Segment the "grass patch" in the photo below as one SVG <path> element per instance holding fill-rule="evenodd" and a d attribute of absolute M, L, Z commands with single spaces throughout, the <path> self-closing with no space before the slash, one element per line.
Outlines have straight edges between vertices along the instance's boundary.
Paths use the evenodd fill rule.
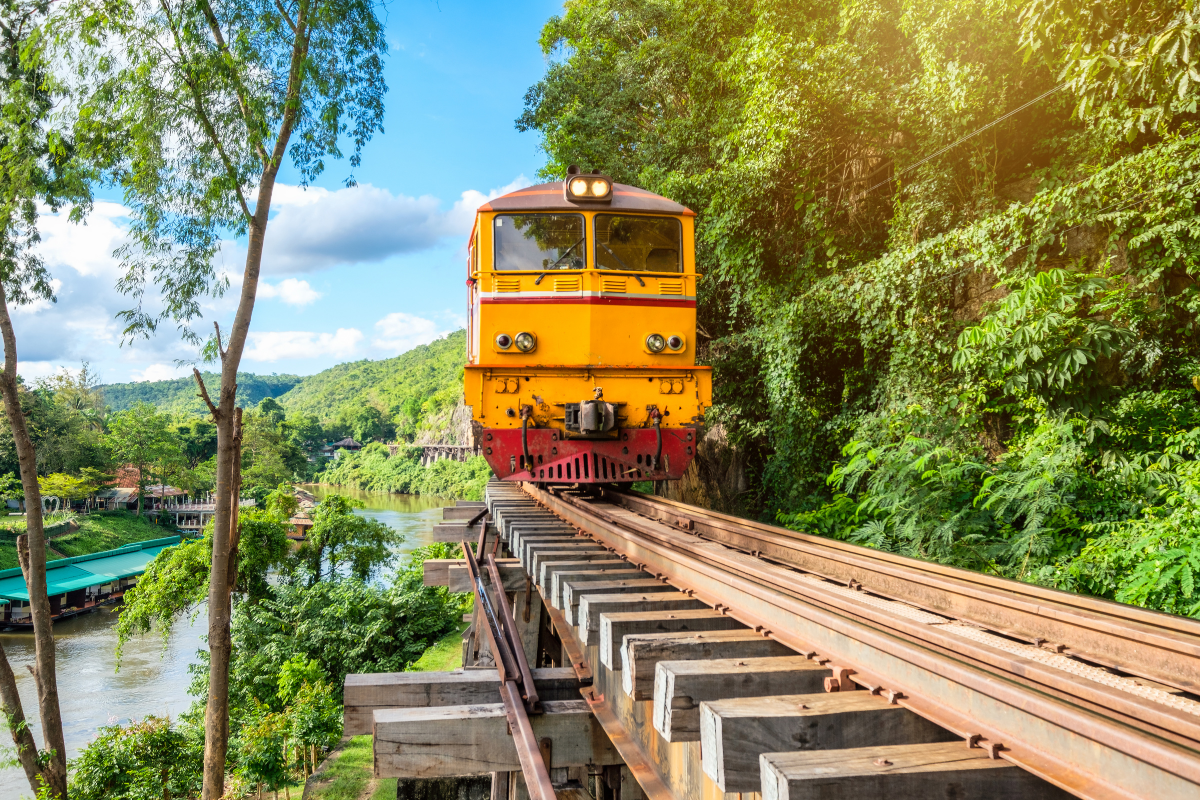
<path fill-rule="evenodd" d="M 371 796 L 370 800 L 394 800 L 397 796 L 397 779 L 392 778 L 380 779 L 376 789 Z"/>
<path fill-rule="evenodd" d="M 413 672 L 438 671 L 450 671 L 462 667 L 462 634 L 469 624 L 463 623 L 454 631 L 448 634 L 426 650 L 422 655 L 408 670 Z"/>
<path fill-rule="evenodd" d="M 80 527 L 79 531 L 51 539 L 50 546 L 68 556 L 79 556 L 117 548 L 133 543 L 170 536 L 174 531 L 155 524 L 146 518 L 127 511 L 99 511 L 79 518 Z"/>
<path fill-rule="evenodd" d="M 371 735 L 362 735 L 351 738 L 321 776 L 319 785 L 313 795 L 314 800 L 358 800 L 373 775 L 373 752 Z M 392 797 L 395 797 L 395 784 L 393 780 Z"/>

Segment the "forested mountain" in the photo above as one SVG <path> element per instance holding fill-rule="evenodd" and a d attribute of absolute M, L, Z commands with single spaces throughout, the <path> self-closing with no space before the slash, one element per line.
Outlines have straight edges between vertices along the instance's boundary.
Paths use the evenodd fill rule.
<path fill-rule="evenodd" d="M 108 384 L 100 387 L 106 405 L 113 411 L 124 411 L 139 402 L 149 403 L 163 410 L 178 414 L 207 414 L 207 409 L 199 396 L 194 378 L 190 376 L 170 380 Z M 253 406 L 266 397 L 278 397 L 294 387 L 303 380 L 299 375 L 259 375 L 238 372 L 238 396 L 245 407 Z M 203 372 L 203 378 L 210 391 L 220 383 L 220 376 L 215 373 Z"/>
<path fill-rule="evenodd" d="M 597 169 L 684 203 L 697 212 L 700 351 L 715 370 L 712 424 L 720 424 L 747 464 L 749 491 L 730 493 L 729 505 L 811 532 L 1182 613 L 1200 614 L 1195 572 L 1200 569 L 1200 289 L 1200 48 L 1191 47 L 1196 20 L 1190 2 L 887 0 L 871 3 L 575 0 L 542 31 L 548 71 L 529 91 L 518 128 L 540 132 L 548 160 L 541 176 L 561 179 L 570 163 Z"/>
<path fill-rule="evenodd" d="M 238 374 L 238 400 L 246 409 L 255 406 L 265 397 L 275 398 L 286 410 L 289 418 L 310 417 L 333 434 L 351 435 L 362 441 L 397 438 L 439 440 L 451 437 L 451 414 L 462 397 L 462 372 L 465 361 L 465 330 L 460 330 L 427 345 L 422 345 L 393 358 L 376 361 L 365 360 L 338 365 L 310 376 Z M 144 401 L 176 414 L 207 415 L 192 377 L 163 381 L 104 385 L 100 387 L 106 405 L 115 412 L 125 409 Z M 205 372 L 205 382 L 211 387 L 219 383 L 219 376 Z"/>
<path fill-rule="evenodd" d="M 459 330 L 429 344 L 420 346 L 393 358 L 376 361 L 366 360 L 342 364 L 301 379 L 290 391 L 278 397 L 279 402 L 292 414 L 312 415 L 327 425 L 340 422 L 355 430 L 356 439 L 365 440 L 380 437 L 370 433 L 374 424 L 395 426 L 397 435 L 407 438 L 417 436 L 424 429 L 448 426 L 450 413 L 462 398 L 462 380 L 466 346 L 466 331 Z"/>

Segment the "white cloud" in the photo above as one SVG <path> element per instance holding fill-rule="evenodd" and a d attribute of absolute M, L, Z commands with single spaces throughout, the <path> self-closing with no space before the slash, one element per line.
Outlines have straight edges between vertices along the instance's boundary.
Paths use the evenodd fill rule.
<path fill-rule="evenodd" d="M 49 378 L 58 372 L 60 367 L 52 362 L 48 361 L 24 361 L 18 360 L 18 374 L 27 382 L 33 382 L 45 378 Z"/>
<path fill-rule="evenodd" d="M 47 264 L 67 266 L 80 275 L 115 278 L 120 268 L 112 253 L 125 240 L 126 228 L 124 221 L 129 216 L 130 210 L 116 202 L 96 201 L 91 212 L 82 223 L 73 223 L 69 219 L 70 208 L 65 208 L 57 214 L 40 214 L 38 225 L 43 239 L 38 249 Z"/>
<path fill-rule="evenodd" d="M 265 298 L 276 298 L 287 304 L 300 307 L 313 303 L 323 295 L 313 289 L 307 281 L 293 278 L 287 278 L 277 284 L 273 285 L 264 281 L 258 286 L 258 296 Z"/>
<path fill-rule="evenodd" d="M 358 344 L 364 337 L 361 331 L 353 328 L 340 328 L 334 333 L 320 333 L 300 331 L 280 332 L 252 332 L 248 334 L 250 345 L 243 356 L 248 360 L 272 362 L 277 360 L 329 356 L 347 358 L 355 354 Z"/>
<path fill-rule="evenodd" d="M 314 204 L 325 198 L 330 194 L 329 190 L 318 187 L 307 187 L 276 183 L 272 193 L 272 208 L 276 209 L 286 206 L 304 206 Z"/>
<path fill-rule="evenodd" d="M 532 185 L 531 181 L 522 174 L 507 185 L 493 190 L 486 194 L 473 189 L 462 192 L 460 200 L 456 201 L 447 216 L 447 226 L 454 234 L 465 238 L 470 235 L 475 213 L 484 203 L 508 193 L 513 192 Z"/>
<path fill-rule="evenodd" d="M 131 380 L 135 382 L 148 382 L 166 380 L 180 377 L 191 372 L 188 368 L 165 363 L 154 363 L 140 370 L 134 370 L 131 374 Z"/>
<path fill-rule="evenodd" d="M 309 272 L 345 263 L 373 263 L 395 255 L 417 252 L 433 247 L 446 238 L 464 238 L 469 235 L 475 210 L 488 200 L 529 185 L 530 181 L 522 175 L 508 185 L 485 193 L 473 189 L 465 191 L 449 210 L 443 212 L 440 199 L 427 195 L 412 197 L 367 184 L 335 190 L 278 185 L 272 209 L 277 209 L 268 228 L 263 258 L 263 271 L 267 274 L 291 274 Z M 230 266 L 239 262 L 244 247 L 230 243 L 225 249 Z"/>
<path fill-rule="evenodd" d="M 437 323 L 431 320 L 402 312 L 394 312 L 384 317 L 374 325 L 378 336 L 371 342 L 376 348 L 391 355 L 397 355 L 419 345 L 431 342 L 443 335 L 445 331 L 440 331 Z"/>

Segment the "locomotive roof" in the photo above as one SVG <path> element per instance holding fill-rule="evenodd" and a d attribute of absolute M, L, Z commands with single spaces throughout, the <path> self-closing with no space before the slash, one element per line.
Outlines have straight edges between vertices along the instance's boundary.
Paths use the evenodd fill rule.
<path fill-rule="evenodd" d="M 523 188 L 494 199 L 479 207 L 479 212 L 502 211 L 567 211 L 594 210 L 635 211 L 695 216 L 693 211 L 669 199 L 636 187 L 614 183 L 612 201 L 607 203 L 589 202 L 574 203 L 565 199 L 562 180 Z"/>

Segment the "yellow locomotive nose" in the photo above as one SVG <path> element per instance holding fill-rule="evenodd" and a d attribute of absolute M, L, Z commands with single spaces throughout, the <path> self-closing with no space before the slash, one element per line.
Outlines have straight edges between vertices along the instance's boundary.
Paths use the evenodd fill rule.
<path fill-rule="evenodd" d="M 695 364 L 695 286 L 692 211 L 663 197 L 612 181 L 604 175 L 575 171 L 563 182 L 531 187 L 494 199 L 479 209 L 469 248 L 469 294 L 468 355 L 464 385 L 474 433 L 496 475 L 503 479 L 586 483 L 679 478 L 691 459 L 705 410 L 711 403 L 710 369 Z"/>

